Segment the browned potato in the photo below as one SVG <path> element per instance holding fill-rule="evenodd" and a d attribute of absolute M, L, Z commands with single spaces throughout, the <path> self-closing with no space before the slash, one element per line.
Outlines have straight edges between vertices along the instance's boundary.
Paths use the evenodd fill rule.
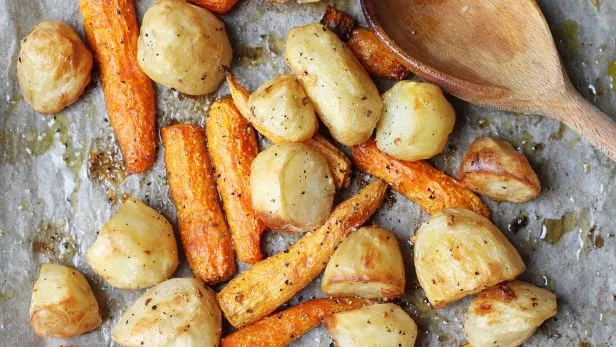
<path fill-rule="evenodd" d="M 547 290 L 524 282 L 517 281 L 506 283 L 488 289 L 479 294 L 470 304 L 467 317 L 464 326 L 465 333 L 468 340 L 474 347 L 514 347 L 519 346 L 527 340 L 545 320 L 556 315 L 557 311 L 557 304 L 555 295 Z"/>
<path fill-rule="evenodd" d="M 438 308 L 471 294 L 479 292 L 483 289 L 514 278 L 524 272 L 525 266 L 518 252 L 497 227 L 486 218 L 468 210 L 456 209 L 445 209 L 435 214 L 419 228 L 415 236 L 414 258 L 417 277 L 419 282 L 431 304 Z"/>
<path fill-rule="evenodd" d="M 539 180 L 525 156 L 517 151 L 508 143 L 487 137 L 483 137 L 475 140 L 468 149 L 464 156 L 457 176 L 460 182 L 475 192 L 487 196 L 493 200 L 520 203 L 525 202 L 539 196 L 541 189 Z"/>
<path fill-rule="evenodd" d="M 391 299 L 403 294 L 405 285 L 405 278 L 403 258 L 395 235 L 384 229 L 377 227 L 363 227 L 349 235 L 340 245 L 331 258 L 324 272 L 321 284 L 322 292 L 328 296 L 339 297 L 359 297 L 369 299 Z"/>

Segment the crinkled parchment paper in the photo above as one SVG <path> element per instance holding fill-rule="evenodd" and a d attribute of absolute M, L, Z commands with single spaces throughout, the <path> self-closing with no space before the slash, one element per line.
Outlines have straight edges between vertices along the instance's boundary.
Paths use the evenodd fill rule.
<path fill-rule="evenodd" d="M 42 19 L 65 21 L 83 34 L 77 0 L 0 0 L 0 346 L 56 346 L 60 345 L 97 346 L 113 345 L 111 331 L 122 311 L 142 293 L 112 289 L 93 273 L 86 263 L 85 253 L 108 218 L 118 209 L 122 195 L 127 194 L 141 198 L 174 221 L 176 211 L 168 197 L 161 147 L 155 167 L 145 174 L 123 178 L 117 167 L 118 157 L 107 118 L 102 91 L 97 77 L 78 102 L 53 118 L 38 115 L 22 100 L 16 80 L 15 69 L 20 40 Z M 616 184 L 616 165 L 591 147 L 586 141 L 557 122 L 546 118 L 505 113 L 473 106 L 451 98 L 458 114 L 456 128 L 445 153 L 432 161 L 450 175 L 454 172 L 465 149 L 474 138 L 485 135 L 500 137 L 521 148 L 539 174 L 544 189 L 541 197 L 524 205 L 488 202 L 493 212 L 493 219 L 518 248 L 528 267 L 523 279 L 554 291 L 560 300 L 557 318 L 548 321 L 528 343 L 534 346 L 573 346 L 586 342 L 594 346 L 616 345 Z M 608 75 L 608 66 L 616 57 L 616 0 L 541 0 L 540 4 L 558 40 L 558 46 L 575 85 L 585 96 L 612 117 L 616 117 L 616 87 Z M 282 55 L 285 34 L 289 28 L 319 19 L 327 3 L 299 5 L 294 3 L 276 5 L 260 0 L 245 0 L 230 15 L 224 16 L 235 50 L 234 70 L 241 81 L 253 89 L 267 79 L 286 70 Z M 43 340 L 36 337 L 27 319 L 32 286 L 41 263 L 50 261 L 72 265 L 86 274 L 101 304 L 104 317 L 102 328 L 73 340 Z M 468 299 L 435 311 L 430 309 L 415 279 L 409 239 L 426 216 L 414 205 L 395 193 L 391 193 L 373 221 L 396 232 L 406 259 L 407 295 L 398 301 L 418 323 L 420 330 L 419 345 L 440 345 L 457 346 L 464 342 L 462 327 Z M 203 123 L 208 106 L 217 96 L 228 94 L 224 84 L 216 95 L 208 97 L 187 97 L 164 87 L 158 87 L 159 125 L 175 122 Z M 332 338 L 320 327 L 306 335 L 295 346 L 329 346 Z M 270 255 L 281 250 L 296 239 L 270 231 L 265 247 Z M 293 300 L 291 304 L 320 294 L 318 279 Z M 338 6 L 361 18 L 358 0 L 334 2 Z M 153 0 L 136 0 L 140 18 Z M 340 198 L 350 195 L 363 177 L 357 174 L 352 189 L 342 193 Z M 507 228 L 516 219 L 529 221 L 526 226 Z M 176 275 L 184 276 L 190 273 L 184 264 Z"/>

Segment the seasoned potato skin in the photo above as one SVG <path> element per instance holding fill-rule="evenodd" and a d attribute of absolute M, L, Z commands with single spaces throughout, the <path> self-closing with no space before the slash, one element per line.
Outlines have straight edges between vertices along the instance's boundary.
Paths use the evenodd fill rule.
<path fill-rule="evenodd" d="M 252 323 L 268 315 L 291 298 L 321 273 L 335 249 L 351 230 L 363 224 L 381 206 L 387 187 L 383 181 L 377 180 L 359 191 L 356 195 L 337 206 L 325 224 L 313 232 L 308 233 L 285 251 L 269 257 L 250 268 L 229 282 L 225 288 L 218 293 L 218 301 L 225 316 L 234 327 L 239 328 Z"/>
<path fill-rule="evenodd" d="M 506 201 L 518 203 L 525 202 L 539 196 L 541 191 L 540 181 L 524 155 L 516 151 L 509 143 L 487 137 L 483 137 L 475 140 L 470 146 L 464 156 L 457 175 L 460 182 L 475 192 L 486 196 L 497 201 Z"/>
<path fill-rule="evenodd" d="M 392 188 L 417 204 L 429 214 L 435 213 L 445 208 L 461 208 L 468 209 L 484 216 L 489 216 L 490 210 L 476 195 L 454 179 L 433 167 L 428 163 L 424 161 L 409 162 L 397 160 L 378 150 L 374 139 L 352 148 L 352 161 L 358 169 L 380 178 L 389 183 Z"/>
<path fill-rule="evenodd" d="M 405 67 L 397 56 L 378 38 L 374 32 L 369 29 L 357 27 L 353 30 L 349 40 L 347 41 L 347 45 L 370 74 L 376 77 L 385 78 L 396 80 L 401 80 L 409 75 L 409 70 Z"/>
<path fill-rule="evenodd" d="M 101 83 L 103 88 L 109 118 L 123 155 L 124 162 L 128 173 L 142 173 L 152 166 L 156 156 L 155 132 L 156 128 L 155 94 L 152 83 L 139 67 L 137 61 L 137 42 L 139 33 L 133 0 L 80 0 L 80 7 L 86 34 L 99 66 Z"/>
<path fill-rule="evenodd" d="M 411 317 L 401 308 L 394 304 L 389 303 L 387 304 L 377 304 L 358 309 L 336 313 L 331 317 L 326 320 L 325 325 L 328 331 L 333 338 L 337 346 L 342 347 L 347 347 L 364 346 L 368 347 L 391 346 L 413 347 L 417 336 L 417 326 Z"/>
<path fill-rule="evenodd" d="M 498 285 L 485 290 L 471 301 L 464 327 L 466 337 L 474 347 L 488 347 L 492 346 L 513 347 L 522 345 L 536 330 L 544 321 L 556 315 L 557 311 L 557 304 L 555 295 L 547 290 L 521 281 L 515 281 Z"/>
<path fill-rule="evenodd" d="M 458 209 L 445 209 L 433 215 L 418 229 L 415 235 L 414 260 L 418 280 L 432 306 L 437 308 L 504 281 L 513 279 L 524 272 L 525 266 L 518 252 L 502 233 L 486 218 L 468 210 Z"/>
<path fill-rule="evenodd" d="M 360 308 L 370 303 L 369 301 L 358 299 L 313 299 L 290 308 L 278 313 L 273 314 L 255 323 L 245 327 L 225 337 L 221 343 L 221 347 L 282 347 L 287 345 L 294 341 L 309 331 L 317 327 L 327 318 L 334 313 Z"/>
<path fill-rule="evenodd" d="M 208 284 L 220 283 L 227 280 L 235 274 L 236 266 L 231 237 L 219 202 L 213 170 L 206 148 L 206 139 L 202 128 L 192 125 L 180 124 L 163 128 L 161 132 L 163 143 L 165 147 L 165 160 L 168 176 L 170 194 L 177 208 L 179 230 L 184 250 L 190 267 L 194 274 Z"/>
<path fill-rule="evenodd" d="M 113 340 L 123 346 L 132 347 L 147 346 L 151 347 L 174 346 L 191 347 L 208 346 L 218 346 L 221 334 L 221 314 L 213 291 L 203 285 L 202 281 L 192 278 L 174 278 L 161 283 L 153 287 L 136 300 L 131 306 L 126 309 L 113 330 Z"/>
<path fill-rule="evenodd" d="M 395 235 L 389 231 L 378 227 L 363 227 L 358 230 L 349 234 L 345 240 L 341 243 L 332 256 L 324 272 L 321 282 L 321 289 L 324 294 L 335 297 L 359 297 L 367 299 L 393 299 L 403 294 L 405 286 L 405 276 L 403 258 Z"/>
<path fill-rule="evenodd" d="M 189 2 L 193 3 L 210 11 L 221 14 L 224 14 L 230 11 L 234 5 L 239 1 L 237 0 L 189 0 Z"/>
<path fill-rule="evenodd" d="M 29 313 L 30 321 L 37 335 L 45 337 L 67 338 L 77 336 L 97 328 L 102 323 L 98 303 L 85 277 L 77 270 L 56 264 L 42 264 L 39 276 L 34 285 Z"/>
<path fill-rule="evenodd" d="M 382 113 L 383 107 L 380 95 L 374 83 L 352 52 L 336 35 L 321 24 L 315 23 L 291 29 L 287 34 L 285 56 L 288 65 L 295 74 L 313 103 L 318 114 L 334 138 L 339 142 L 345 145 L 350 146 L 364 142 L 370 138 Z"/>
<path fill-rule="evenodd" d="M 87 256 L 88 263 L 97 274 L 114 287 L 125 289 L 140 289 L 149 287 L 168 279 L 176 269 L 179 263 L 177 245 L 172 226 L 165 217 L 139 200 L 132 198 L 127 198 L 117 214 L 109 220 L 98 234 L 95 243 L 88 249 Z"/>
<path fill-rule="evenodd" d="M 263 258 L 260 245 L 262 235 L 266 228 L 265 224 L 258 218 L 252 206 L 250 192 L 250 174 L 251 164 L 258 153 L 258 147 L 254 131 L 245 119 L 241 116 L 229 97 L 216 102 L 211 106 L 206 124 L 206 132 L 208 148 L 216 173 L 216 179 L 218 190 L 221 196 L 236 253 L 240 261 L 253 264 L 259 261 Z"/>

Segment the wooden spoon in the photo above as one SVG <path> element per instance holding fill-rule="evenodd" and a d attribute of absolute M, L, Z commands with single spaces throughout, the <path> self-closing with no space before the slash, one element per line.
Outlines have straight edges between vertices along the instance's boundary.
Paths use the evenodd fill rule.
<path fill-rule="evenodd" d="M 595 146 L 616 162 L 616 126 L 613 121 L 583 98 L 572 85 L 562 65 L 547 23 L 537 3 L 531 0 L 361 0 L 364 13 L 370 26 L 377 34 L 403 61 L 407 68 L 428 81 L 439 85 L 454 96 L 475 104 L 515 112 L 543 114 L 561 121 L 585 137 Z"/>

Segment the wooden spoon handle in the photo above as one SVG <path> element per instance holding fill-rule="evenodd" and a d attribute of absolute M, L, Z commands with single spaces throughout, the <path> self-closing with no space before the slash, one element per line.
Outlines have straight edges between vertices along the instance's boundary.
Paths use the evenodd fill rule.
<path fill-rule="evenodd" d="M 569 100 L 560 105 L 543 110 L 545 114 L 561 121 L 570 128 L 586 138 L 589 142 L 601 151 L 611 159 L 616 161 L 616 123 L 605 114 L 594 106 L 580 95 L 576 92 L 570 95 Z"/>

